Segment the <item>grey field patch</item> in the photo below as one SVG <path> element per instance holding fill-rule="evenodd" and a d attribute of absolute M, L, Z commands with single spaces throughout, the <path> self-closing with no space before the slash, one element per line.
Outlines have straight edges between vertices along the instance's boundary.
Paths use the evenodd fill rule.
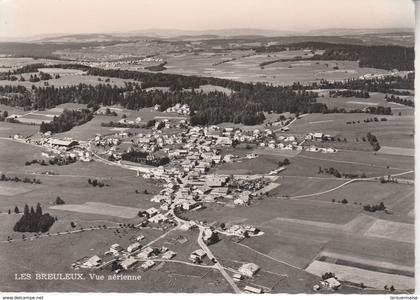
<path fill-rule="evenodd" d="M 87 202 L 84 204 L 78 205 L 66 204 L 62 205 L 50 206 L 49 209 L 57 210 L 61 210 L 82 213 L 91 214 L 95 214 L 107 216 L 125 218 L 130 219 L 136 217 L 139 210 L 138 208 L 132 207 L 120 206 L 102 203 L 96 202 Z"/>
<path fill-rule="evenodd" d="M 386 146 L 381 146 L 381 148 L 378 152 L 378 153 L 385 154 L 393 155 L 410 156 L 414 157 L 415 155 L 415 149 L 411 148 L 394 147 Z"/>

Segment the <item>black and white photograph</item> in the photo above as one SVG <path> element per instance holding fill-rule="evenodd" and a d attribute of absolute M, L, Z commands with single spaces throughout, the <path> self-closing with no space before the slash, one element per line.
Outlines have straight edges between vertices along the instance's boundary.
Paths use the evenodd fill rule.
<path fill-rule="evenodd" d="M 415 257 L 415 59 L 416 1 L 407 0 L 0 0 L 0 292 L 2 299 L 19 300 L 59 299 L 76 292 L 82 298 L 99 293 L 98 300 L 166 294 L 182 299 L 182 294 L 275 294 L 279 297 L 317 297 L 325 295 L 362 297 L 366 295 L 383 299 L 417 299 Z"/>

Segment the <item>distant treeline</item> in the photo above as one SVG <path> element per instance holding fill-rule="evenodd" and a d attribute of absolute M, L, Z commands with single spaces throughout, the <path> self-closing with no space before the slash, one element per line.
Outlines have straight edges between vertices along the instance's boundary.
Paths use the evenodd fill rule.
<path fill-rule="evenodd" d="M 414 107 L 414 101 L 413 101 L 409 99 L 405 99 L 398 97 L 397 97 L 393 95 L 390 96 L 386 95 L 385 98 L 386 101 L 389 102 L 397 103 L 408 106 L 413 107 Z"/>
<path fill-rule="evenodd" d="M 337 108 L 335 107 L 331 109 L 326 109 L 328 110 L 322 113 L 364 113 L 380 115 L 392 115 L 392 111 L 390 107 L 376 106 L 370 106 L 372 107 L 367 107 L 363 109 L 355 109 L 347 110 L 343 108 Z"/>
<path fill-rule="evenodd" d="M 370 97 L 369 93 L 365 91 L 349 90 L 331 90 L 333 91 L 329 91 L 329 97 L 333 97 L 334 98 L 339 96 L 343 97 L 347 97 L 366 98 L 370 98 Z"/>
<path fill-rule="evenodd" d="M 341 89 L 358 90 L 368 92 L 376 92 L 392 94 L 397 95 L 411 95 L 411 92 L 405 90 L 414 90 L 414 81 L 415 77 L 414 73 L 410 73 L 403 77 L 397 76 L 388 76 L 383 78 L 365 79 L 350 79 L 342 81 L 330 81 L 322 80 L 319 82 L 315 82 L 308 85 L 303 85 L 298 82 L 293 84 L 292 87 L 297 90 L 302 89 Z"/>
<path fill-rule="evenodd" d="M 53 86 L 43 87 L 33 86 L 30 91 L 23 87 L 0 87 L 0 103 L 12 106 L 18 106 L 27 109 L 48 109 L 64 103 L 77 103 L 86 104 L 94 111 L 101 105 L 107 106 L 120 105 L 125 108 L 135 110 L 160 104 L 162 111 L 178 103 L 190 105 L 191 111 L 191 124 L 196 125 L 205 125 L 225 122 L 242 123 L 246 125 L 253 125 L 261 123 L 265 118 L 263 112 L 271 112 L 278 113 L 289 112 L 298 114 L 348 112 L 352 113 L 365 112 L 376 114 L 391 114 L 391 109 L 382 107 L 369 107 L 364 111 L 358 110 L 348 111 L 344 110 L 330 109 L 323 103 L 315 103 L 319 94 L 307 90 L 320 88 L 360 90 L 364 92 L 373 91 L 385 91 L 392 92 L 394 88 L 402 88 L 410 86 L 410 79 L 406 78 L 395 77 L 392 82 L 387 79 L 377 80 L 350 80 L 338 83 L 329 83 L 325 81 L 306 86 L 296 83 L 290 86 L 274 86 L 261 83 L 247 83 L 217 78 L 120 70 L 106 70 L 73 64 L 62 64 L 48 67 L 82 69 L 95 76 L 114 77 L 134 80 L 123 87 L 112 86 L 108 84 L 100 84 L 95 86 L 83 84 L 57 88 Z M 229 95 L 216 91 L 206 93 L 194 90 L 200 86 L 209 84 L 228 88 L 236 92 Z M 152 90 L 147 92 L 144 88 L 162 86 L 170 87 L 169 91 Z M 192 88 L 192 91 L 184 91 L 188 88 Z"/>
<path fill-rule="evenodd" d="M 167 69 L 165 66 L 167 63 L 166 61 L 158 65 L 152 66 L 148 66 L 144 68 L 151 71 L 160 72 L 158 71 L 163 71 Z"/>
<path fill-rule="evenodd" d="M 394 69 L 401 70 L 414 70 L 414 47 L 405 47 L 390 45 L 382 46 L 369 46 L 346 44 L 338 44 L 319 42 L 303 42 L 286 45 L 274 45 L 258 47 L 254 49 L 257 53 L 262 53 L 284 51 L 285 47 L 297 49 L 325 50 L 323 54 L 316 54 L 309 58 L 303 58 L 299 60 L 338 60 L 359 61 L 359 66 L 390 70 Z"/>
<path fill-rule="evenodd" d="M 65 50 L 73 50 L 80 49 L 84 47 L 113 46 L 112 45 L 127 43 L 129 42 L 126 40 L 114 40 L 112 41 L 106 41 L 98 42 L 100 41 L 82 42 L 72 42 L 66 43 L 54 42 L 32 43 L 10 42 L 0 42 L 0 54 L 8 54 L 6 55 L 14 54 L 10 57 L 30 57 L 36 59 L 40 58 L 66 60 L 54 54 L 56 51 Z"/>
<path fill-rule="evenodd" d="M 94 86 L 82 84 L 75 86 L 57 88 L 53 87 L 32 87 L 31 92 L 18 97 L 12 96 L 0 99 L 1 103 L 13 106 L 27 107 L 33 109 L 48 109 L 63 103 L 74 102 L 88 104 L 88 106 L 96 108 L 100 105 L 113 105 L 118 104 L 126 108 L 135 110 L 160 104 L 163 110 L 178 103 L 187 104 L 192 108 L 191 123 L 195 125 L 215 124 L 225 122 L 242 123 L 246 125 L 254 125 L 260 123 L 264 120 L 263 112 L 270 112 L 313 113 L 327 111 L 326 104 L 316 103 L 317 94 L 301 90 L 297 91 L 290 87 L 272 86 L 260 83 L 245 83 L 217 78 L 143 72 L 118 70 L 105 70 L 83 66 L 83 70 L 88 70 L 88 74 L 96 76 L 115 77 L 140 81 L 141 84 L 131 83 L 121 88 L 107 84 Z M 194 89 L 206 84 L 220 86 L 237 91 L 229 95 L 215 91 L 210 93 L 183 91 L 188 88 Z M 145 88 L 152 86 L 169 86 L 171 91 L 146 91 Z M 53 67 L 79 68 L 79 65 L 54 65 Z M 23 88 L 22 92 L 27 90 Z M 6 92 L 2 94 L 11 94 Z"/>
<path fill-rule="evenodd" d="M 111 121 L 107 122 L 101 122 L 101 126 L 104 127 L 110 127 L 127 128 L 140 128 L 145 127 L 145 125 L 139 124 L 128 124 Z"/>

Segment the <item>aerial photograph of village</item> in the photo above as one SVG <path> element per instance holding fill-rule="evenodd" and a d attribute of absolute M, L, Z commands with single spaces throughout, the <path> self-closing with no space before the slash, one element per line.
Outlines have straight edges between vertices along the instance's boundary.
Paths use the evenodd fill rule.
<path fill-rule="evenodd" d="M 0 2 L 0 20 L 5 20 L 0 36 L 0 292 L 158 293 L 345 294 L 411 294 L 415 292 L 414 135 L 414 2 L 407 0 L 328 1 L 324 0 L 237 1 L 144 0 L 96 1 L 18 0 Z M 84 19 L 96 6 L 99 10 L 88 22 Z M 8 18 L 19 5 L 21 15 Z M 49 24 L 40 23 L 40 10 Z M 64 27 L 71 17 L 73 27 Z"/>

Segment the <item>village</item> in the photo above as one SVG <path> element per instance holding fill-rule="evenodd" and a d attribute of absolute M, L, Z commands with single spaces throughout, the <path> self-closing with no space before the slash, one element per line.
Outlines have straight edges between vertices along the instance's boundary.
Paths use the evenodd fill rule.
<path fill-rule="evenodd" d="M 227 227 L 215 227 L 191 220 L 183 219 L 183 212 L 205 209 L 207 204 L 212 203 L 231 206 L 248 206 L 266 196 L 281 184 L 276 182 L 279 178 L 278 174 L 288 167 L 282 166 L 265 174 L 241 175 L 221 175 L 211 171 L 220 164 L 228 164 L 235 161 L 256 159 L 260 154 L 250 153 L 243 156 L 225 153 L 242 143 L 253 144 L 259 149 L 296 152 L 307 151 L 330 153 L 338 150 L 330 148 L 322 148 L 312 145 L 303 147 L 303 143 L 319 142 L 331 139 L 330 136 L 319 133 L 309 133 L 300 137 L 292 135 L 279 135 L 271 129 L 247 131 L 237 128 L 213 126 L 206 127 L 190 126 L 188 121 L 180 120 L 158 119 L 148 133 L 139 133 L 135 135 L 123 130 L 111 135 L 104 136 L 97 134 L 93 139 L 85 141 L 68 138 L 55 138 L 51 133 L 47 132 L 36 138 L 16 135 L 11 138 L 15 141 L 35 145 L 43 149 L 42 155 L 46 160 L 26 162 L 44 164 L 53 160 L 73 162 L 77 160 L 86 163 L 95 161 L 135 171 L 137 176 L 160 183 L 162 190 L 150 199 L 154 206 L 138 213 L 142 220 L 134 227 L 138 229 L 150 226 L 165 230 L 196 231 L 200 248 L 191 252 L 188 261 L 178 261 L 176 252 L 164 246 L 157 248 L 152 246 L 153 243 L 143 244 L 144 235 L 137 236 L 134 241 L 125 248 L 116 243 L 111 243 L 108 250 L 79 260 L 72 264 L 73 269 L 85 269 L 96 270 L 111 267 L 110 271 L 116 274 L 139 269 L 145 272 L 163 262 L 175 261 L 179 263 L 204 265 L 219 270 L 235 291 L 241 292 L 236 283 L 240 283 L 243 292 L 254 293 L 263 293 L 264 289 L 247 283 L 247 278 L 251 278 L 260 270 L 259 266 L 251 262 L 244 264 L 229 275 L 218 262 L 207 246 L 218 242 L 220 235 L 242 239 L 261 235 L 265 233 L 251 225 L 234 225 Z M 177 105 L 166 111 L 178 115 L 190 114 L 187 106 Z M 142 159 L 140 164 L 122 159 L 128 154 L 147 153 Z M 288 131 L 288 126 L 294 121 L 290 119 L 275 125 L 281 126 L 281 134 Z M 118 124 L 134 124 L 142 122 L 140 117 L 133 121 L 123 118 Z M 319 286 L 336 289 L 338 283 L 325 282 Z M 181 129 L 174 134 L 166 134 L 164 131 L 171 128 Z M 168 158 L 164 165 L 158 165 L 162 157 Z"/>

